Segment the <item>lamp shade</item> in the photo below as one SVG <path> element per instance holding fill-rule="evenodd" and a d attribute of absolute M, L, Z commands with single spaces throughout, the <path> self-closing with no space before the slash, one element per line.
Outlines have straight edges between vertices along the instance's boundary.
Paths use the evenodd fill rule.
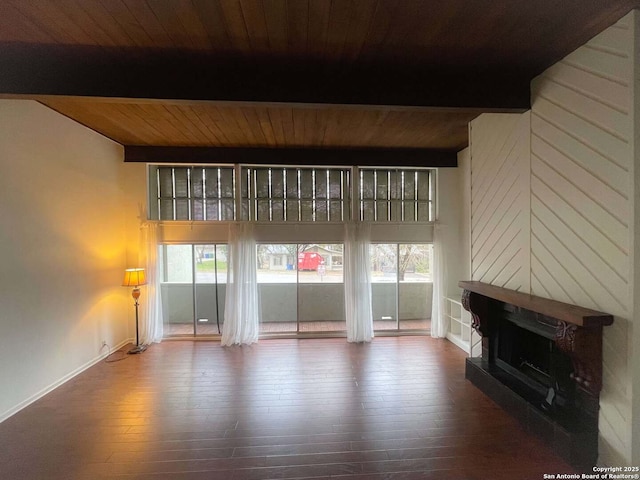
<path fill-rule="evenodd" d="M 146 280 L 145 271 L 143 268 L 136 268 L 132 269 L 126 269 L 122 286 L 135 287 L 146 284 Z"/>

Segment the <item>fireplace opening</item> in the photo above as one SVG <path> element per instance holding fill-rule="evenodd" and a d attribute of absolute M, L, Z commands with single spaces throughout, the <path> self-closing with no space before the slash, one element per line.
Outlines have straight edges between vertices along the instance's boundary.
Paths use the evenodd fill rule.
<path fill-rule="evenodd" d="M 564 411 L 575 406 L 575 384 L 571 378 L 573 367 L 570 357 L 559 350 L 554 340 L 552 330 L 548 328 L 546 323 L 542 323 L 537 319 L 511 311 L 498 321 L 494 334 L 493 360 L 495 365 L 519 381 L 527 385 L 534 393 L 530 400 L 543 409 L 551 412 Z"/>
<path fill-rule="evenodd" d="M 521 328 L 508 321 L 503 321 L 500 330 L 500 334 L 496 351 L 498 364 L 506 364 L 510 370 L 515 370 L 529 380 L 533 387 L 546 389 L 553 386 L 553 380 L 551 376 L 551 358 L 553 350 L 553 344 L 551 340 Z"/>

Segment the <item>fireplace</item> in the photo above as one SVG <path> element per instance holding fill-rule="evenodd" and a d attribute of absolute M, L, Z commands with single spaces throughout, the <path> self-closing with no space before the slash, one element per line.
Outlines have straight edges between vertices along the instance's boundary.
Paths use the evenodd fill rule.
<path fill-rule="evenodd" d="M 614 322 L 611 315 L 477 282 L 459 282 L 464 291 L 463 306 L 472 313 L 472 326 L 482 337 L 482 357 L 466 359 L 466 377 L 522 422 L 525 428 L 541 437 L 565 458 L 577 467 L 590 468 L 597 462 L 599 392 L 602 384 L 602 327 Z"/>

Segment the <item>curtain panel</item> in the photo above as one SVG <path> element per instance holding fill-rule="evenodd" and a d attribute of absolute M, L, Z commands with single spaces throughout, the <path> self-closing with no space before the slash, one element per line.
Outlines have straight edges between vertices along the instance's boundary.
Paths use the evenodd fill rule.
<path fill-rule="evenodd" d="M 431 336 L 435 338 L 442 338 L 446 336 L 449 327 L 446 316 L 444 314 L 444 306 L 446 286 L 446 273 L 444 257 L 444 251 L 442 242 L 444 237 L 443 232 L 443 226 L 438 224 L 434 224 L 434 231 L 432 271 L 433 275 L 433 293 L 432 304 L 431 327 Z"/>
<path fill-rule="evenodd" d="M 146 270 L 147 282 L 145 291 L 143 292 L 144 304 L 146 315 L 142 316 L 140 332 L 140 339 L 142 344 L 158 343 L 162 341 L 163 335 L 163 324 L 162 305 L 158 259 L 159 258 L 158 251 L 159 247 L 158 240 L 158 225 L 154 222 L 149 222 L 142 226 L 140 232 L 140 247 L 139 251 L 144 258 L 140 258 L 140 265 L 144 266 Z"/>
<path fill-rule="evenodd" d="M 228 247 L 228 277 L 226 289 L 224 323 L 222 331 L 221 344 L 225 346 L 249 344 L 259 341 L 260 305 L 257 280 L 257 265 L 256 244 L 253 224 L 243 222 L 230 225 Z"/>
<path fill-rule="evenodd" d="M 369 251 L 371 227 L 369 223 L 347 223 L 345 227 L 344 262 L 344 277 L 347 342 L 370 342 L 374 337 L 371 290 L 370 255 Z"/>

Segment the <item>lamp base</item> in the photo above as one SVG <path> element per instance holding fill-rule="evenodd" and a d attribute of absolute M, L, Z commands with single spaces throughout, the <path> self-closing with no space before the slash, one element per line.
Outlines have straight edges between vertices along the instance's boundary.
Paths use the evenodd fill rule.
<path fill-rule="evenodd" d="M 147 348 L 149 346 L 145 345 L 137 345 L 139 346 L 135 346 L 128 351 L 127 353 L 130 354 L 138 354 L 144 352 Z"/>

